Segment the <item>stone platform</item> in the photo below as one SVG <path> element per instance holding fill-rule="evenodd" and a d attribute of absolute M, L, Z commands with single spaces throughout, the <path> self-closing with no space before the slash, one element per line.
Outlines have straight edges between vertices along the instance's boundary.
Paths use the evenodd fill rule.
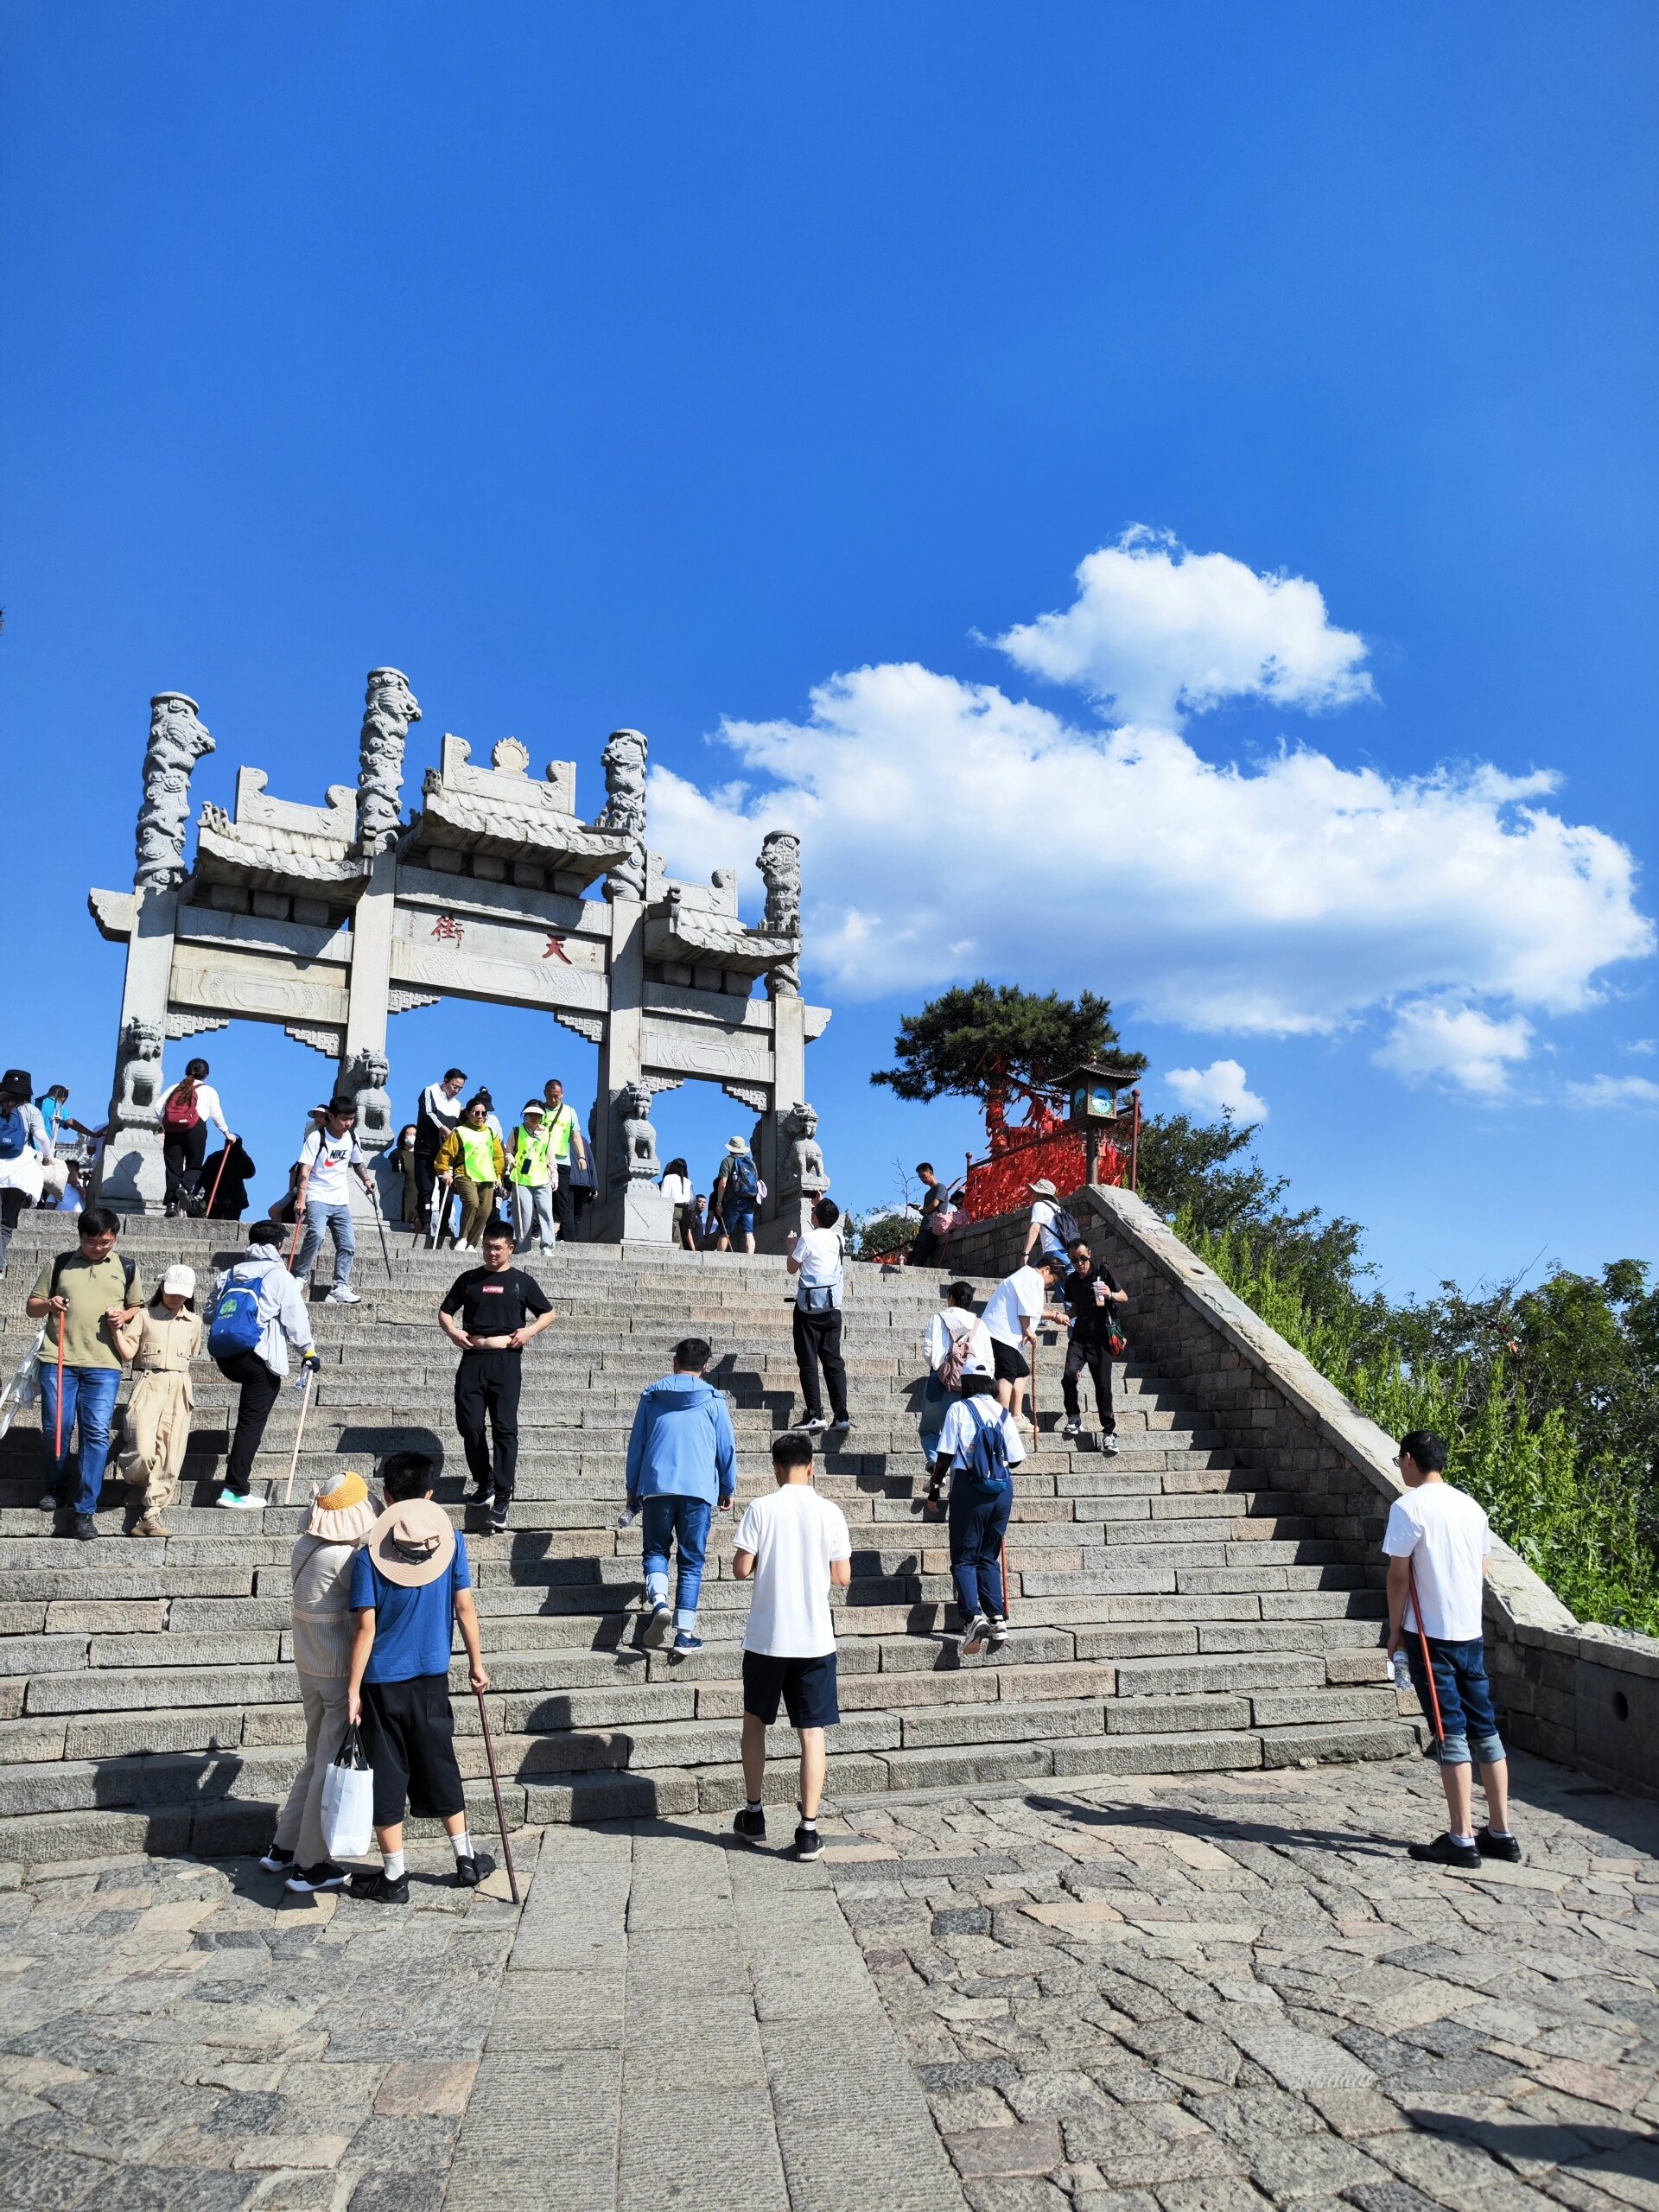
<path fill-rule="evenodd" d="M 148 1857 L 1 1866 L 0 2205 L 15 2212 L 1621 2212 L 1659 2203 L 1659 1812 L 1541 1762 L 1518 1761 L 1514 1796 L 1528 1862 L 1466 1876 L 1414 1866 L 1400 1846 L 1437 1823 L 1437 1779 L 1420 1763 L 1133 1782 L 1090 1779 L 851 1802 L 825 1821 L 826 1859 L 811 1867 L 738 1846 L 709 1815 L 519 1836 L 527 1902 L 515 1912 L 498 1876 L 470 1896 L 448 1885 L 442 1846 L 416 1847 L 408 1908 L 289 1897 L 253 1863 Z"/>

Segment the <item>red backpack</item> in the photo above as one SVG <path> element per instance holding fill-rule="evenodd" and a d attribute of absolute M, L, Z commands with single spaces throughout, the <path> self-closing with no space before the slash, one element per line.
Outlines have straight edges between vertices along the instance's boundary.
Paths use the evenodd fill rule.
<path fill-rule="evenodd" d="M 163 1121 L 167 1126 L 185 1130 L 197 1126 L 201 1119 L 195 1093 L 178 1085 L 168 1096 L 163 1109 Z"/>

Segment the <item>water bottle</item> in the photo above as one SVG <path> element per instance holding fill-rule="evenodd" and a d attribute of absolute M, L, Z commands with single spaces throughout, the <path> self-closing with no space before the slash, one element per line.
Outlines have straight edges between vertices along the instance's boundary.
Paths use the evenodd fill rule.
<path fill-rule="evenodd" d="M 1392 1661 L 1392 1680 L 1396 1691 L 1408 1691 L 1413 1687 L 1408 1658 L 1404 1648 L 1400 1648 L 1395 1652 Z"/>
<path fill-rule="evenodd" d="M 639 1516 L 639 1509 L 635 1508 L 626 1511 L 619 1516 L 613 1525 L 617 1532 L 623 1532 L 628 1529 Z"/>

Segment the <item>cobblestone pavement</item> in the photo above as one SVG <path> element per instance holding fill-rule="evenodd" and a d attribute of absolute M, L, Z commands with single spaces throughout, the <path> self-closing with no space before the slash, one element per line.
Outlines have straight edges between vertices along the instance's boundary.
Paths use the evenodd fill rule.
<path fill-rule="evenodd" d="M 0 1871 L 0 2212 L 472 2212 L 543 2205 L 575 2212 L 1429 2212 L 1659 2211 L 1659 1808 L 1603 1793 L 1559 1769 L 1516 1763 L 1528 1864 L 1464 1877 L 1413 1866 L 1400 1843 L 1436 1827 L 1436 1777 L 1421 1764 L 1026 1787 L 854 1806 L 824 1827 L 829 1852 L 817 1867 L 741 1850 L 709 1818 L 550 1831 L 517 1840 L 527 1902 L 515 1911 L 499 1875 L 474 1896 L 449 1885 L 443 1847 L 416 1848 L 409 1909 L 291 1898 L 253 1864 L 152 1859 Z"/>
<path fill-rule="evenodd" d="M 1506 2212 L 1659 2208 L 1659 1808 L 1604 1793 L 1559 1769 L 1517 1758 L 1515 1818 L 1527 1863 L 1464 1876 L 1414 1865 L 1400 1847 L 1442 1826 L 1438 1777 L 1421 1763 L 1072 1786 L 854 1809 L 836 1842 L 832 1878 L 976 2212 L 1262 2212 L 1264 2202 L 1313 2212 L 1344 2205 L 1363 2212 Z"/>

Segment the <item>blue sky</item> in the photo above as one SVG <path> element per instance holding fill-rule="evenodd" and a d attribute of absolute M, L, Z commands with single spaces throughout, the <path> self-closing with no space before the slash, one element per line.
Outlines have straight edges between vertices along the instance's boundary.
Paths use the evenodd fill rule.
<path fill-rule="evenodd" d="M 85 916 L 85 886 L 126 883 L 149 693 L 188 690 L 219 742 L 194 792 L 223 802 L 243 761 L 295 799 L 353 775 L 365 670 L 400 665 L 423 702 L 416 769 L 446 730 L 577 761 L 583 810 L 597 808 L 605 733 L 639 726 L 661 770 L 652 817 L 676 866 L 751 861 L 766 823 L 799 818 L 819 995 L 838 1008 L 809 1081 L 838 1192 L 859 1207 L 891 1195 L 894 1161 L 959 1158 L 976 1135 L 966 1107 L 906 1108 L 868 1086 L 904 1009 L 971 975 L 1106 992 L 1156 1072 L 1150 1104 L 1247 1087 L 1268 1109 L 1260 1149 L 1301 1200 L 1356 1215 L 1395 1289 L 1655 1250 L 1659 1015 L 1651 950 L 1656 168 L 1649 113 L 1659 25 L 1648 5 L 1241 10 L 1230 5 L 599 10 L 14 5 L 0 19 L 3 636 L 0 638 L 16 957 L 0 1054 L 105 1096 L 121 961 Z M 391 1038 L 400 1098 L 454 1054 L 512 1104 L 556 1063 L 582 1089 L 592 1052 L 533 1020 L 465 1008 L 398 1017 Z M 279 1166 L 326 1065 L 274 1031 L 236 1029 L 205 1042 L 261 1167 Z M 741 1114 L 716 1093 L 684 1091 L 659 1108 L 664 1145 L 703 1165 Z"/>

